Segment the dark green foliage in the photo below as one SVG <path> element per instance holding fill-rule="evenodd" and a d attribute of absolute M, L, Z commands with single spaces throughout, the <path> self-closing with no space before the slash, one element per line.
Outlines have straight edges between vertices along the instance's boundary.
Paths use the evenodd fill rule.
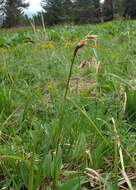
<path fill-rule="evenodd" d="M 122 18 L 124 15 L 125 9 L 124 0 L 116 0 L 115 3 L 115 7 L 116 11 L 118 14 L 118 16 Z"/>
<path fill-rule="evenodd" d="M 105 0 L 104 3 L 103 8 L 103 12 L 105 20 L 110 20 L 117 17 L 121 17 L 122 19 L 123 15 L 125 17 L 136 18 L 136 1 L 134 0 L 129 1 L 131 0 Z"/>
<path fill-rule="evenodd" d="M 24 21 L 23 10 L 23 8 L 27 8 L 29 5 L 27 2 L 26 4 L 24 0 L 7 0 L 2 4 L 4 4 L 3 6 L 3 10 L 5 17 L 4 22 L 4 26 L 7 27 L 11 27 L 19 25 Z"/>
<path fill-rule="evenodd" d="M 63 14 L 63 22 L 69 22 L 73 20 L 73 4 L 71 0 L 62 0 L 62 4 Z"/>
<path fill-rule="evenodd" d="M 106 20 L 110 20 L 114 18 L 114 4 L 113 0 L 105 0 L 104 3 L 103 7 L 103 11 L 104 19 Z"/>
<path fill-rule="evenodd" d="M 42 2 L 42 6 L 45 11 L 45 22 L 50 25 L 72 21 L 76 22 L 77 23 L 82 23 L 95 22 L 99 22 L 100 20 L 100 1 L 98 0 L 85 0 L 87 1 L 81 0 L 72 1 L 70 0 L 49 0 L 47 1 L 43 0 Z"/>
<path fill-rule="evenodd" d="M 125 12 L 125 16 L 128 16 L 132 18 L 136 18 L 136 0 L 124 0 Z"/>
<path fill-rule="evenodd" d="M 72 5 L 73 5 L 71 0 L 43 0 L 42 2 L 42 6 L 45 11 L 45 20 L 46 24 L 51 25 L 57 24 L 63 22 L 68 22 L 72 20 Z"/>
<path fill-rule="evenodd" d="M 83 23 L 94 22 L 98 22 L 99 20 L 99 15 L 100 1 L 98 0 L 97 1 L 91 0 L 83 1 L 85 0 L 76 0 L 74 3 L 74 21 L 78 23 Z"/>
<path fill-rule="evenodd" d="M 61 22 L 62 20 L 62 14 L 63 16 L 62 9 L 62 1 L 60 0 L 51 0 L 45 1 L 43 0 L 42 7 L 43 5 L 43 10 L 44 8 L 46 12 L 45 15 L 45 22 L 50 25 L 57 24 Z"/>
<path fill-rule="evenodd" d="M 136 90 L 130 90 L 132 91 L 128 90 L 127 91 L 127 97 L 126 112 L 128 121 L 136 121 L 136 103 L 135 105 L 136 99 Z"/>

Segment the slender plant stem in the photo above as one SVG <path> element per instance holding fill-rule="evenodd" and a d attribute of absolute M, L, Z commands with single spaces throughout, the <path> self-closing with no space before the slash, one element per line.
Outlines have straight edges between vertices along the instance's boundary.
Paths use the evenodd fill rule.
<path fill-rule="evenodd" d="M 57 129 L 58 130 L 56 135 L 55 133 L 56 139 L 56 141 L 57 151 L 61 140 L 61 135 L 63 127 L 62 120 L 63 122 L 64 111 L 65 105 L 67 98 L 67 96 L 69 88 L 70 81 L 72 74 L 73 67 L 75 60 L 77 52 L 74 52 L 71 62 L 70 68 L 67 81 L 65 90 L 63 100 L 60 107 L 59 116 L 58 115 L 59 119 L 59 124 Z"/>

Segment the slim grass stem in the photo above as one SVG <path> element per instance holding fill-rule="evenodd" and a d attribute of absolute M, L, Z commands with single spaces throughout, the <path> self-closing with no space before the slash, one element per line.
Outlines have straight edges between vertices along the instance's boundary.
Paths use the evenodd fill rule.
<path fill-rule="evenodd" d="M 33 153 L 32 157 L 29 170 L 29 185 L 28 183 L 29 187 L 28 190 L 33 190 L 34 182 L 34 155 Z"/>
<path fill-rule="evenodd" d="M 73 66 L 75 61 L 76 55 L 75 51 L 73 57 L 74 58 L 72 58 L 69 72 L 67 81 L 65 90 L 63 100 L 61 104 L 59 112 L 59 117 L 58 115 L 59 119 L 59 124 L 55 135 L 57 139 L 56 138 L 56 142 L 55 140 L 57 149 L 58 151 L 59 144 L 61 140 L 61 136 L 63 125 L 62 123 L 64 114 L 64 109 L 67 97 L 69 86 L 70 81 L 72 74 Z"/>

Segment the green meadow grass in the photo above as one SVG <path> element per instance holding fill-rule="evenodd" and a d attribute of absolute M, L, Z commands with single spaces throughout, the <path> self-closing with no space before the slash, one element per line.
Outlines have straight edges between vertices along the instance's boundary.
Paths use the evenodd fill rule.
<path fill-rule="evenodd" d="M 60 26 L 44 29 L 38 28 L 33 30 L 29 28 L 6 30 L 0 30 L 0 189 L 13 190 L 80 190 L 95 189 L 116 190 L 124 187 L 135 190 L 136 186 L 136 82 L 136 21 L 116 21 L 98 25 Z M 85 37 L 88 33 L 98 35 L 97 48 L 92 41 L 85 47 L 79 50 L 74 63 L 70 82 L 68 93 L 64 101 L 64 96 L 74 49 L 77 43 Z M 81 69 L 77 68 L 83 60 L 87 60 L 95 56 L 99 60 L 100 66 L 98 74 L 96 74 L 94 68 L 88 67 Z M 126 176 L 122 175 L 122 161 L 120 153 L 120 146 L 122 151 Z M 93 170 L 92 176 L 88 175 L 87 167 Z M 74 87 L 74 92 L 70 89 Z"/>

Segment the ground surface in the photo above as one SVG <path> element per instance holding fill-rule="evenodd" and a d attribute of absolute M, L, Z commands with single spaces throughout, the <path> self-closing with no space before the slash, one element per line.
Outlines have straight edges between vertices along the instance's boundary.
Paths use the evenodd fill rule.
<path fill-rule="evenodd" d="M 55 190 L 100 189 L 113 190 L 120 189 L 136 189 L 136 171 L 136 64 L 136 21 L 119 21 L 117 22 L 111 22 L 100 25 L 68 26 L 59 26 L 48 29 L 13 29 L 8 31 L 4 30 L 0 30 L 0 189 L 13 189 L 46 190 L 57 189 Z M 64 102 L 63 99 L 72 57 L 75 46 L 80 40 L 85 38 L 88 33 L 98 35 L 98 39 L 97 43 L 91 42 L 85 47 L 79 50 L 73 66 L 68 93 Z M 96 73 L 98 63 L 100 64 L 98 73 Z M 86 167 L 92 169 L 87 171 Z"/>

